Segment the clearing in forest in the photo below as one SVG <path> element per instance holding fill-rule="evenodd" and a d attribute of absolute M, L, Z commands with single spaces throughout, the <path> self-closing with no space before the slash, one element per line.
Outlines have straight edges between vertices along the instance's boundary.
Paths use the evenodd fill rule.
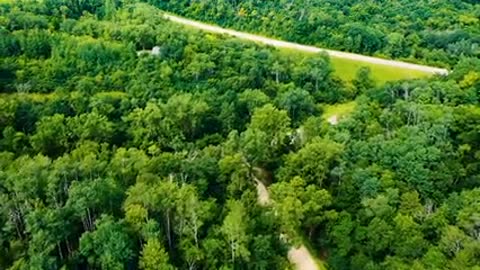
<path fill-rule="evenodd" d="M 224 34 L 251 41 L 266 44 L 280 49 L 288 54 L 297 55 L 300 53 L 316 53 L 325 52 L 330 56 L 336 74 L 341 78 L 347 81 L 352 80 L 355 76 L 358 69 L 365 66 L 371 68 L 373 79 L 380 83 L 394 80 L 419 78 L 437 74 L 444 75 L 448 73 L 448 70 L 440 68 L 433 67 L 391 60 L 332 50 L 324 49 L 312 46 L 308 46 L 296 43 L 283 41 L 252 34 L 236 31 L 184 18 L 174 15 L 165 13 L 164 17 L 171 21 L 202 30 L 220 34 Z"/>

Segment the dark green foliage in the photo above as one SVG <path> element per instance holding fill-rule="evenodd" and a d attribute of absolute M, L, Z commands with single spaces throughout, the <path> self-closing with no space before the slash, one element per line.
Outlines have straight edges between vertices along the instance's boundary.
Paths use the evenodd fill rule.
<path fill-rule="evenodd" d="M 18 1 L 0 6 L 0 269 L 256 269 L 288 269 L 287 251 L 291 245 L 307 241 L 316 255 L 321 253 L 331 269 L 475 269 L 479 268 L 480 158 L 480 61 L 465 56 L 449 76 L 387 83 L 375 86 L 368 69 L 361 69 L 351 86 L 334 77 L 328 55 L 311 55 L 298 60 L 286 59 L 277 50 L 228 38 L 189 30 L 163 20 L 155 7 L 130 1 Z M 366 28 L 360 21 L 378 21 L 379 3 L 328 1 L 332 7 L 344 7 L 330 14 L 320 10 L 313 1 L 304 1 L 307 5 L 286 2 L 286 14 L 294 13 L 295 22 L 278 15 L 293 39 L 302 39 L 302 33 L 312 33 L 310 43 L 331 32 L 315 28 L 335 29 L 339 48 L 372 53 L 386 52 L 393 57 L 417 56 L 429 60 L 423 53 L 438 52 L 441 60 L 446 51 L 462 52 L 476 34 L 467 2 L 455 1 L 453 13 L 460 12 L 465 29 L 460 31 L 456 22 L 448 33 L 439 17 L 426 12 L 423 1 L 405 5 L 421 8 L 413 14 L 420 19 L 405 26 L 408 33 L 385 32 L 383 21 Z M 237 2 L 208 2 L 200 14 L 213 21 L 224 15 L 225 24 L 238 15 L 238 23 L 248 28 L 275 22 L 279 19 L 257 20 L 266 8 L 276 10 L 276 2 L 261 3 L 255 16 L 246 1 Z M 357 107 L 335 125 L 328 124 L 320 109 L 339 101 L 349 101 Z M 258 200 L 256 186 L 263 181 L 269 188 L 271 201 Z M 200 2 L 154 2 L 171 8 L 185 4 L 189 15 Z M 212 8 L 213 3 L 224 9 L 221 13 L 203 13 Z M 439 0 L 429 11 L 443 10 L 445 3 Z M 436 32 L 424 32 L 425 20 Z M 158 55 L 149 54 L 153 46 L 161 47 Z M 454 53 L 444 64 L 448 65 L 459 56 Z M 329 15 L 344 13 L 337 20 Z M 384 23 L 393 24 L 387 15 Z"/>

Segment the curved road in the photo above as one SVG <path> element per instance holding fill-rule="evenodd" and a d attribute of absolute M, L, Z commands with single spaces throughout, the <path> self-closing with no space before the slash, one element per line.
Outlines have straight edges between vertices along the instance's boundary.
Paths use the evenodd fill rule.
<path fill-rule="evenodd" d="M 410 69 L 432 74 L 439 74 L 444 75 L 448 74 L 448 70 L 429 66 L 420 65 L 398 61 L 390 60 L 350 53 L 332 50 L 324 49 L 312 46 L 301 45 L 301 44 L 289 42 L 268 38 L 262 36 L 236 31 L 195 21 L 188 19 L 165 13 L 163 16 L 171 21 L 210 32 L 229 35 L 243 39 L 262 43 L 276 47 L 292 49 L 312 53 L 325 52 L 332 57 L 340 58 L 369 63 L 394 67 L 398 67 L 404 69 Z"/>

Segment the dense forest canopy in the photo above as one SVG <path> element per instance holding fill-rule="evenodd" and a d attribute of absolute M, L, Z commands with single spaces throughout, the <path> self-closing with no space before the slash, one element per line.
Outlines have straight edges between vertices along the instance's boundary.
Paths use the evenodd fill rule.
<path fill-rule="evenodd" d="M 185 0 L 148 0 L 148 2 L 167 10 L 193 18 L 251 32 L 264 34 L 295 42 L 311 44 L 334 49 L 418 62 L 447 67 L 455 65 L 461 56 L 480 57 L 480 6 L 476 0 L 402 0 L 388 1 L 366 0 L 277 0 L 269 1 L 247 0 L 232 1 L 222 0 L 197 1 Z"/>
<path fill-rule="evenodd" d="M 432 15 L 395 28 L 418 33 L 418 43 L 411 45 L 425 61 L 435 60 L 454 67 L 449 76 L 375 84 L 367 69 L 361 69 L 353 82 L 346 83 L 334 75 L 328 55 L 308 55 L 292 61 L 273 48 L 186 29 L 162 19 L 160 10 L 145 3 L 91 0 L 79 1 L 48 0 L 0 2 L 0 269 L 18 270 L 63 269 L 292 269 L 286 257 L 289 247 L 304 243 L 332 269 L 427 269 L 476 270 L 480 264 L 480 59 L 466 53 L 456 54 L 423 46 L 421 40 L 427 28 L 440 34 L 452 27 L 469 36 L 460 41 L 473 47 L 478 30 L 478 5 L 470 1 L 437 1 L 429 7 L 430 1 L 395 1 L 365 2 L 364 6 L 353 5 L 359 1 L 309 1 L 303 22 L 315 15 L 329 14 L 332 26 L 350 19 L 312 8 L 325 2 L 346 13 L 356 6 L 355 16 L 377 14 L 373 7 L 403 2 L 421 6 Z M 326 105 L 355 101 L 355 110 L 335 125 L 328 124 L 323 114 Z M 257 202 L 257 180 L 267 185 L 273 203 L 264 207 Z M 258 15 L 268 9 L 275 14 L 276 1 L 256 3 Z M 467 23 L 441 22 L 449 14 L 461 14 Z M 224 2 L 222 14 L 229 15 L 230 7 L 249 3 Z M 427 53 L 438 53 L 448 58 L 430 58 Z M 295 40 L 309 29 L 299 28 Z M 290 10 L 296 10 L 297 2 L 291 2 Z M 159 54 L 149 53 L 157 45 Z M 192 1 L 192 7 L 206 2 Z M 398 10 L 399 19 L 407 11 Z M 189 15 L 194 9 L 181 9 Z"/>

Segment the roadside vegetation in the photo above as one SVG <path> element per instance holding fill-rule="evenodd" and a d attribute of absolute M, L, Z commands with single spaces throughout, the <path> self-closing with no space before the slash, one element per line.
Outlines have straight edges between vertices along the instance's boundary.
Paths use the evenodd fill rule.
<path fill-rule="evenodd" d="M 148 0 L 148 2 L 161 8 L 189 18 L 212 23 L 242 31 L 250 32 L 304 44 L 310 44 L 319 47 L 402 60 L 449 68 L 455 66 L 462 57 L 480 57 L 480 6 L 477 0 L 440 0 L 436 1 L 418 0 L 384 1 L 366 0 L 339 0 L 257 1 L 253 0 L 233 1 L 218 0 L 210 1 L 200 1 L 180 0 L 176 1 L 156 0 Z"/>

